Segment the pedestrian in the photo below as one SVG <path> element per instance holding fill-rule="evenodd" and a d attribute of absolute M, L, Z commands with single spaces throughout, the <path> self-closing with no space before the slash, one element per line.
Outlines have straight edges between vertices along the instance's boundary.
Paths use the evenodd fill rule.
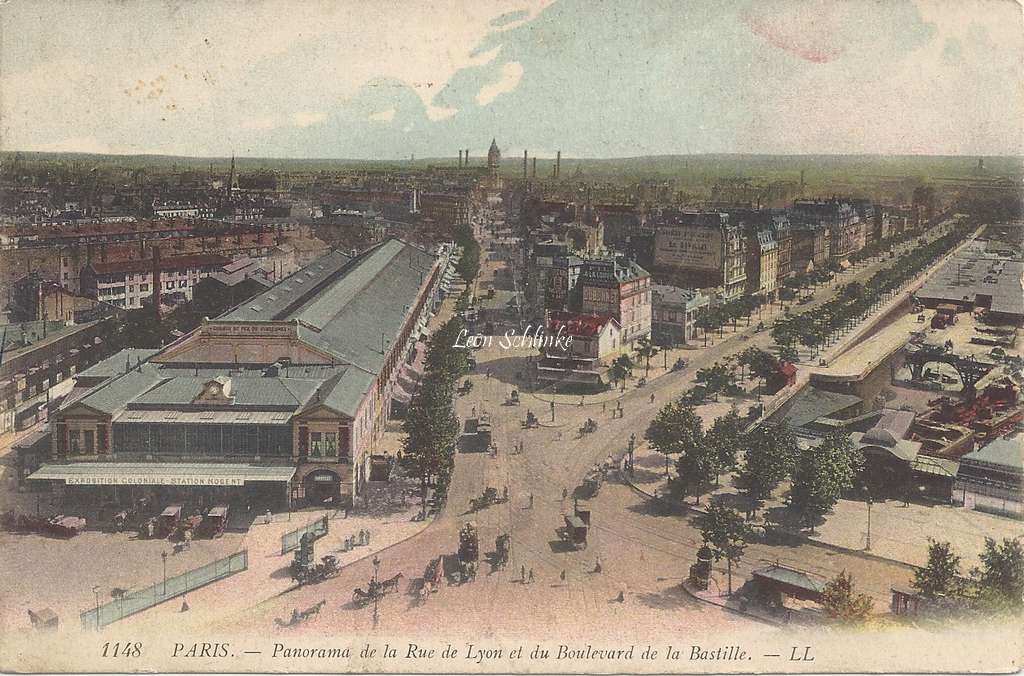
<path fill-rule="evenodd" d="M 563 501 L 567 498 L 568 492 L 566 487 L 563 487 L 562 494 L 562 499 Z"/>
<path fill-rule="evenodd" d="M 528 577 L 528 581 L 531 585 L 534 581 L 534 572 L 532 568 L 529 570 Z"/>
<path fill-rule="evenodd" d="M 154 536 L 155 527 L 154 522 L 151 518 L 147 523 L 148 538 L 152 539 Z"/>
<path fill-rule="evenodd" d="M 584 405 L 584 398 L 582 395 L 579 402 L 579 407 L 583 407 Z"/>
<path fill-rule="evenodd" d="M 529 509 L 533 509 L 534 503 L 534 497 L 531 491 L 528 496 L 528 507 Z"/>
<path fill-rule="evenodd" d="M 185 612 L 189 610 L 190 610 L 190 606 L 188 605 L 187 600 L 184 596 L 183 601 L 181 609 L 181 612 Z"/>
<path fill-rule="evenodd" d="M 520 578 L 521 584 L 525 584 L 527 579 L 525 565 L 521 565 Z"/>
<path fill-rule="evenodd" d="M 650 398 L 650 402 L 652 405 L 655 401 L 655 394 L 653 393 L 651 393 Z"/>
<path fill-rule="evenodd" d="M 508 501 L 509 495 L 509 488 L 506 484 L 503 489 L 503 501 Z"/>
<path fill-rule="evenodd" d="M 265 514 L 265 524 L 270 524 L 272 519 L 272 513 L 270 509 L 267 509 L 267 510 Z"/>
<path fill-rule="evenodd" d="M 474 405 L 471 410 L 471 417 L 476 417 L 476 408 Z"/>
<path fill-rule="evenodd" d="M 184 534 L 184 540 L 186 549 L 190 549 L 193 536 L 192 529 L 187 529 Z"/>
<path fill-rule="evenodd" d="M 597 556 L 595 565 L 594 572 L 599 574 L 603 571 L 602 562 L 600 556 Z"/>
<path fill-rule="evenodd" d="M 624 603 L 624 591 L 620 590 L 617 597 L 616 596 L 616 601 L 619 603 Z"/>
<path fill-rule="evenodd" d="M 566 580 L 566 573 L 565 569 L 563 569 L 560 574 L 560 579 L 563 584 Z"/>
<path fill-rule="evenodd" d="M 607 406 L 607 402 L 605 401 L 603 402 L 602 403 L 602 412 L 606 412 Z"/>
<path fill-rule="evenodd" d="M 370 544 L 370 531 L 368 528 L 366 531 L 366 545 L 369 546 Z"/>

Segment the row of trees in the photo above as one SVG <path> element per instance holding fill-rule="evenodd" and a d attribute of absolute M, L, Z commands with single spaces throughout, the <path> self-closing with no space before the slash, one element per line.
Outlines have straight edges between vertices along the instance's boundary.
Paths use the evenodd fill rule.
<path fill-rule="evenodd" d="M 962 224 L 930 243 L 924 244 L 902 258 L 899 265 L 879 270 L 866 283 L 852 282 L 841 287 L 834 298 L 813 310 L 777 320 L 773 326 L 771 334 L 782 358 L 795 357 L 796 345 L 801 345 L 811 350 L 814 356 L 822 346 L 828 346 L 838 339 L 840 333 L 849 329 L 898 291 L 906 283 L 959 243 L 970 231 L 970 225 Z"/>
<path fill-rule="evenodd" d="M 406 436 L 403 441 L 400 461 L 405 469 L 420 480 L 422 509 L 425 513 L 428 487 L 433 485 L 435 499 L 440 502 L 445 499 L 454 467 L 454 456 L 460 431 L 460 425 L 454 409 L 454 394 L 458 378 L 469 371 L 469 354 L 466 349 L 454 347 L 465 325 L 457 316 L 450 319 L 428 338 L 424 363 L 424 376 L 419 388 L 412 397 L 402 426 Z M 469 286 L 479 272 L 480 260 L 480 249 L 469 226 L 464 226 L 457 231 L 457 242 L 463 249 L 456 271 L 467 281 L 467 288 L 458 303 L 468 306 L 471 297 Z"/>
<path fill-rule="evenodd" d="M 791 479 L 789 496 L 790 506 L 799 516 L 801 525 L 812 528 L 835 505 L 843 493 L 852 488 L 863 465 L 863 458 L 847 434 L 839 431 L 826 435 L 818 445 L 801 449 L 792 431 L 784 426 L 761 425 L 748 432 L 744 431 L 745 423 L 735 409 L 720 417 L 706 430 L 693 405 L 682 400 L 673 400 L 662 408 L 646 430 L 645 438 L 652 448 L 670 458 L 674 457 L 678 476 L 674 483 L 683 496 L 694 496 L 698 505 L 702 495 L 719 483 L 722 474 L 735 470 L 735 484 L 746 498 L 748 518 L 752 518 L 783 480 Z"/>
<path fill-rule="evenodd" d="M 936 599 L 940 597 L 969 600 L 986 610 L 1014 610 L 1024 606 L 1024 548 L 1019 537 L 1014 539 L 1006 538 L 1000 542 L 986 537 L 984 549 L 980 555 L 981 566 L 973 568 L 967 577 L 961 574 L 961 560 L 949 542 L 930 540 L 928 561 L 925 566 L 916 570 L 913 584 L 916 590 L 927 598 Z"/>
<path fill-rule="evenodd" d="M 739 319 L 744 318 L 749 327 L 751 315 L 768 301 L 762 293 L 742 296 L 716 306 L 703 308 L 699 313 L 694 325 L 703 332 L 705 347 L 710 333 L 717 332 L 721 337 L 724 327 L 731 322 L 734 331 L 737 327 Z"/>

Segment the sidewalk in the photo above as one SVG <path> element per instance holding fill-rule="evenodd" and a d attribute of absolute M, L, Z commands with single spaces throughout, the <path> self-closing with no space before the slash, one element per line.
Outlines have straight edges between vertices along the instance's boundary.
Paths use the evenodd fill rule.
<path fill-rule="evenodd" d="M 1021 536 L 1024 526 L 1019 521 L 953 506 L 911 503 L 907 506 L 899 500 L 875 501 L 871 508 L 871 549 L 867 550 L 867 507 L 865 502 L 841 499 L 823 523 L 815 528 L 815 532 L 790 528 L 782 530 L 813 542 L 920 567 L 927 562 L 929 538 L 952 543 L 955 551 L 961 558 L 961 572 L 965 574 L 973 567 L 980 564 L 978 556 L 983 549 L 985 537 L 1000 539 Z M 646 494 L 659 497 L 666 494 L 665 457 L 643 444 L 635 451 L 635 472 L 629 483 Z M 700 498 L 704 506 L 712 499 L 740 507 L 743 502 L 738 490 L 731 486 L 732 474 L 722 476 L 720 487 Z M 789 488 L 784 482 L 775 492 L 775 497 L 766 503 L 753 524 L 764 525 L 764 514 L 774 509 L 776 514 L 785 512 L 786 506 L 780 496 Z M 701 506 L 694 506 L 690 497 L 686 502 L 690 509 L 701 510 Z M 670 466 L 670 475 L 675 476 L 674 461 Z"/>

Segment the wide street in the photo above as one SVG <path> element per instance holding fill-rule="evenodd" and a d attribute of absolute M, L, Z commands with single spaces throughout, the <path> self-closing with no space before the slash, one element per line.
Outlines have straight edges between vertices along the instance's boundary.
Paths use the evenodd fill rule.
<path fill-rule="evenodd" d="M 623 455 L 631 432 L 639 437 L 663 403 L 691 385 L 696 370 L 752 345 L 768 347 L 770 335 L 742 326 L 705 348 L 678 352 L 689 360 L 688 368 L 671 374 L 654 367 L 649 385 L 585 397 L 583 407 L 578 396 L 525 391 L 517 377 L 534 349 L 503 350 L 498 343 L 478 351 L 472 391 L 456 401 L 461 420 L 486 411 L 491 414 L 499 454 L 459 453 L 447 506 L 422 533 L 381 553 L 379 576 L 383 579 L 402 573 L 401 593 L 385 597 L 376 610 L 377 624 L 384 631 L 426 636 L 443 627 L 448 635 L 541 636 L 570 619 L 583 635 L 637 631 L 646 637 L 677 632 L 681 626 L 706 628 L 752 622 L 696 601 L 679 588 L 702 540 L 685 514 L 667 514 L 645 496 L 622 484 L 610 480 L 588 504 L 593 514 L 588 548 L 582 551 L 565 551 L 555 530 L 572 509 L 572 498 L 564 500 L 594 465 Z M 273 618 L 283 618 L 324 598 L 328 603 L 316 623 L 316 630 L 370 631 L 374 625 L 374 608 L 351 604 L 352 588 L 365 588 L 374 571 L 369 558 L 348 565 L 338 578 L 271 598 L 250 612 L 224 617 L 214 625 L 220 630 L 274 630 Z M 884 611 L 891 586 L 907 584 L 912 570 L 903 564 L 843 553 L 815 545 L 775 546 L 750 544 L 741 567 L 748 569 L 764 561 L 781 561 L 827 578 L 847 569 L 876 600 L 876 611 Z M 500 533 L 512 534 L 512 561 L 507 569 L 490 574 L 486 564 L 475 582 L 443 588 L 421 605 L 414 592 L 430 560 L 456 552 L 460 525 L 471 519 L 478 525 L 482 558 Z M 887 261 L 877 261 L 848 271 L 799 309 L 811 309 L 829 297 L 837 284 L 868 277 Z M 511 501 L 470 514 L 467 505 L 488 486 L 510 490 Z M 478 294 L 490 287 L 502 263 L 485 260 L 477 286 Z M 580 440 L 577 429 L 589 417 L 598 421 L 598 431 Z M 522 421 L 529 408 L 540 418 L 540 429 L 523 430 Z M 522 391 L 518 407 L 504 404 L 513 387 Z M 612 419 L 613 400 L 621 401 L 625 416 Z M 536 582 L 523 585 L 521 571 L 532 571 Z M 522 454 L 508 453 L 519 441 L 524 445 Z M 592 572 L 600 556 L 603 572 Z M 553 423 L 550 402 L 556 401 Z"/>

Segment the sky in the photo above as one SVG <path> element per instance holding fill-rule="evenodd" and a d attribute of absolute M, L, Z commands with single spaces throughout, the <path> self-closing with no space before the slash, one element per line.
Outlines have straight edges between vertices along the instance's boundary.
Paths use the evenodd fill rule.
<path fill-rule="evenodd" d="M 4 150 L 66 151 L 130 154 L 393 159 L 452 156 L 465 147 L 481 161 L 492 138 L 509 155 L 596 157 L 710 153 L 1024 155 L 1024 23 L 1020 4 L 1009 0 L 339 0 L 332 2 L 279 0 L 9 0 L 0 5 L 0 147 Z"/>

